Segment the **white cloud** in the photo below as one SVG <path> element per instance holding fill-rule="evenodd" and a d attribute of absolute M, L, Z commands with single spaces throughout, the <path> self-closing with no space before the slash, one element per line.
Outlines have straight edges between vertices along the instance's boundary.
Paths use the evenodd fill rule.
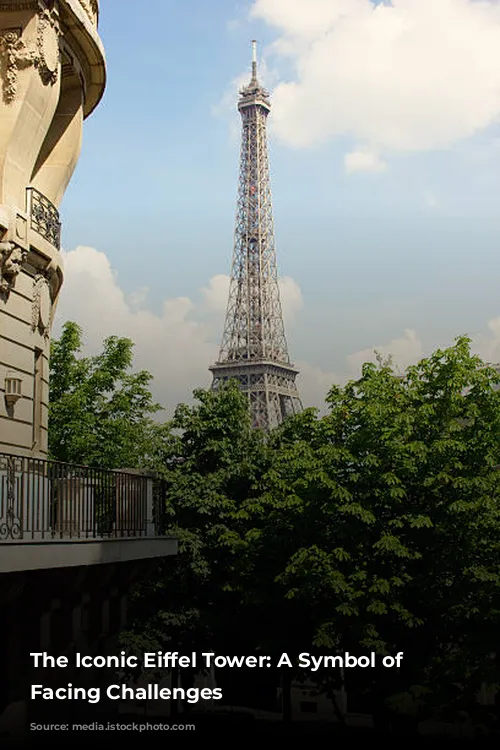
<path fill-rule="evenodd" d="M 327 411 L 325 403 L 325 398 L 334 383 L 340 384 L 346 381 L 347 376 L 324 370 L 320 367 L 316 366 L 304 361 L 299 360 L 294 363 L 299 371 L 297 383 L 302 403 L 305 408 L 312 407 L 318 407 L 322 415 Z"/>
<path fill-rule="evenodd" d="M 220 274 L 211 278 L 207 286 L 202 288 L 202 293 L 205 303 L 209 310 L 217 312 L 224 312 L 226 308 L 229 290 L 229 276 Z"/>
<path fill-rule="evenodd" d="M 357 377 L 361 370 L 362 365 L 366 362 L 377 362 L 377 353 L 385 358 L 390 356 L 396 369 L 402 372 L 409 366 L 418 362 L 424 357 L 429 356 L 430 351 L 426 351 L 423 342 L 414 330 L 406 329 L 403 336 L 394 339 L 387 344 L 376 346 L 359 351 L 347 357 L 347 363 L 352 376 Z M 488 333 L 478 333 L 471 335 L 471 350 L 478 355 L 486 362 L 497 364 L 500 363 L 500 316 L 490 320 L 487 324 Z M 451 346 L 453 342 L 449 341 L 445 346 Z"/>
<path fill-rule="evenodd" d="M 373 172 L 377 173 L 385 171 L 388 165 L 379 157 L 379 155 L 367 149 L 360 148 L 345 155 L 344 162 L 345 170 L 347 174 L 352 174 L 358 172 Z"/>
<path fill-rule="evenodd" d="M 171 413 L 177 403 L 190 401 L 193 388 L 210 386 L 211 378 L 208 367 L 217 359 L 223 316 L 217 316 L 217 321 L 208 319 L 206 312 L 221 312 L 225 310 L 229 281 L 226 275 L 213 276 L 200 292 L 201 299 L 199 305 L 185 297 L 165 299 L 160 314 L 155 314 L 147 305 L 147 289 L 142 289 L 128 296 L 124 293 L 106 255 L 90 247 L 79 247 L 64 254 L 65 280 L 56 316 L 54 335 L 58 337 L 63 321 L 73 320 L 83 327 L 86 352 L 98 352 L 105 336 L 114 335 L 130 338 L 135 344 L 135 369 L 146 369 L 154 375 L 152 387 L 155 398 Z M 301 289 L 292 278 L 287 277 L 279 280 L 284 314 L 289 320 L 303 305 Z M 321 403 L 325 392 L 315 387 L 315 375 L 310 384 L 306 375 L 304 382 L 314 403 Z"/>
<path fill-rule="evenodd" d="M 152 387 L 154 396 L 171 413 L 178 402 L 190 402 L 193 388 L 210 386 L 211 377 L 207 367 L 217 359 L 222 321 L 221 314 L 215 324 L 206 315 L 206 310 L 221 313 L 225 308 L 228 285 L 228 276 L 215 275 L 201 291 L 198 305 L 186 297 L 165 299 L 158 315 L 148 308 L 145 290 L 127 297 L 120 287 L 118 279 L 105 254 L 89 247 L 79 247 L 64 254 L 65 279 L 53 334 L 58 337 L 63 321 L 74 320 L 83 327 L 86 352 L 98 352 L 105 336 L 114 335 L 126 337 L 135 342 L 135 369 L 148 369 L 154 376 Z M 296 363 L 299 370 L 298 384 L 304 406 L 317 406 L 324 410 L 324 399 L 333 382 L 341 384 L 351 377 L 358 378 L 363 362 L 376 361 L 376 352 L 393 358 L 394 365 L 401 371 L 425 357 L 424 346 L 416 331 L 408 330 L 388 343 L 363 349 L 348 356 L 342 373 L 333 372 L 297 358 Z M 500 362 L 500 317 L 488 321 L 488 334 L 473 336 L 473 348 L 485 361 Z M 304 306 L 300 288 L 291 277 L 280 279 L 282 305 L 286 321 L 290 321 Z"/>
<path fill-rule="evenodd" d="M 384 358 L 391 357 L 393 365 L 397 371 L 402 372 L 410 365 L 418 362 L 424 355 L 423 345 L 416 332 L 412 330 L 405 330 L 403 336 L 394 339 L 387 344 L 367 348 L 353 353 L 346 358 L 346 365 L 342 373 L 327 371 L 303 361 L 296 362 L 300 372 L 298 384 L 304 406 L 320 406 L 320 413 L 325 413 L 326 409 L 323 403 L 325 397 L 333 384 L 343 385 L 350 379 L 357 379 L 360 375 L 363 364 L 367 362 L 377 362 L 377 356 L 380 355 Z M 500 318 L 499 320 L 499 345 L 500 343 Z M 320 393 L 323 401 L 317 397 Z"/>
<path fill-rule="evenodd" d="M 231 81 L 219 102 L 212 106 L 212 114 L 215 116 L 220 116 L 235 115 L 239 92 L 250 80 L 250 73 L 247 71 L 242 73 Z"/>
<path fill-rule="evenodd" d="M 500 363 L 500 317 L 496 317 L 488 322 L 489 333 L 485 335 L 483 334 L 478 334 L 472 337 L 474 351 L 486 362 L 497 364 Z"/>
<path fill-rule="evenodd" d="M 415 331 L 407 329 L 402 337 L 396 338 L 391 341 L 387 344 L 365 349 L 352 354 L 347 357 L 348 366 L 355 377 L 359 375 L 362 365 L 367 362 L 377 362 L 377 353 L 385 358 L 391 357 L 394 366 L 398 369 L 402 371 L 408 366 L 417 362 L 424 356 L 423 344 L 417 335 Z"/>
<path fill-rule="evenodd" d="M 142 287 L 129 295 L 129 303 L 132 308 L 137 309 L 145 305 L 148 297 L 149 291 L 149 287 Z"/>
<path fill-rule="evenodd" d="M 500 3 L 495 0 L 402 0 L 376 4 L 370 0 L 253 0 L 251 17 L 265 22 L 277 31 L 274 53 L 294 66 L 295 74 L 286 82 L 279 83 L 273 93 L 275 133 L 289 146 L 306 147 L 323 143 L 337 136 L 349 135 L 369 149 L 406 152 L 446 148 L 497 122 L 500 114 Z"/>
<path fill-rule="evenodd" d="M 279 284 L 281 304 L 285 323 L 292 320 L 295 315 L 303 308 L 303 299 L 301 289 L 295 280 L 290 277 L 284 277 L 279 279 Z"/>
<path fill-rule="evenodd" d="M 210 384 L 210 374 L 206 368 L 217 358 L 218 347 L 211 335 L 210 327 L 193 320 L 194 304 L 187 298 L 165 299 L 161 312 L 156 314 L 144 306 L 134 308 L 123 292 L 105 254 L 89 247 L 79 247 L 73 251 L 64 254 L 65 270 L 65 280 L 57 313 L 55 335 L 59 334 L 61 322 L 72 319 L 83 327 L 87 351 L 97 352 L 104 338 L 110 334 L 130 338 L 135 344 L 135 367 L 149 370 L 154 376 L 153 390 L 155 397 L 170 411 L 179 402 L 189 400 L 192 389 Z"/>
<path fill-rule="evenodd" d="M 248 51 L 248 65 L 246 70 L 232 80 L 218 103 L 212 106 L 212 115 L 216 117 L 230 118 L 230 138 L 233 143 L 237 143 L 240 137 L 241 123 L 241 119 L 237 110 L 237 104 L 240 90 L 249 83 L 251 76 L 251 49 L 249 44 Z M 268 89 L 271 89 L 276 86 L 279 80 L 277 73 L 269 67 L 265 59 L 260 57 L 258 58 L 258 78 L 262 86 Z"/>

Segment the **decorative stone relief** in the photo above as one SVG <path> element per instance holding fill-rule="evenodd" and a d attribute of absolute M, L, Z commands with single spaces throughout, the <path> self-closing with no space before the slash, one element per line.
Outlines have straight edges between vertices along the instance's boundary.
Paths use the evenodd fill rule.
<path fill-rule="evenodd" d="M 27 219 L 19 213 L 16 216 L 16 220 L 15 224 L 16 230 L 16 235 L 21 241 L 25 243 L 27 239 Z"/>
<path fill-rule="evenodd" d="M 32 310 L 32 323 L 31 327 L 33 332 L 40 331 L 38 332 L 48 339 L 50 333 L 52 304 L 49 283 L 47 279 L 44 275 L 40 274 L 34 278 L 34 284 Z"/>
<path fill-rule="evenodd" d="M 0 50 L 2 54 L 2 60 L 3 94 L 5 103 L 10 105 L 15 99 L 17 94 L 18 78 L 19 71 L 24 69 L 35 63 L 36 54 L 34 50 L 30 50 L 22 39 L 20 30 L 11 29 L 0 32 Z"/>
<path fill-rule="evenodd" d="M 59 44 L 60 30 L 58 15 L 55 10 L 50 11 L 39 6 L 36 39 L 22 39 L 22 29 L 10 29 L 0 30 L 0 50 L 2 66 L 3 90 L 3 96 L 6 104 L 10 104 L 15 100 L 17 95 L 19 72 L 28 67 L 33 66 L 37 68 L 43 83 L 53 85 L 57 82 L 60 56 Z"/>
<path fill-rule="evenodd" d="M 99 11 L 99 5 L 98 0 L 80 0 L 80 2 L 90 19 L 96 25 Z"/>
<path fill-rule="evenodd" d="M 56 14 L 47 10 L 39 11 L 38 18 L 37 49 L 37 55 L 35 64 L 38 69 L 43 82 L 46 84 L 55 84 L 57 81 L 60 57 L 59 41 L 60 29 Z"/>
<path fill-rule="evenodd" d="M 0 242 L 0 294 L 7 298 L 14 286 L 23 264 L 26 259 L 28 251 L 23 249 L 11 242 Z"/>

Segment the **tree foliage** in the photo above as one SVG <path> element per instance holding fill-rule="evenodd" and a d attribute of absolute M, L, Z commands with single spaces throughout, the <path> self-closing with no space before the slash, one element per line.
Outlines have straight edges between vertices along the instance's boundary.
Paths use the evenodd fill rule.
<path fill-rule="evenodd" d="M 244 506 L 260 492 L 260 482 L 267 460 L 267 452 L 263 435 L 251 428 L 246 399 L 235 384 L 230 384 L 219 393 L 197 390 L 194 395 L 198 402 L 193 406 L 179 405 L 169 426 L 169 435 L 163 444 L 164 458 L 162 473 L 167 490 L 167 508 L 171 518 L 170 533 L 179 539 L 179 554 L 174 560 L 164 562 L 164 578 L 144 584 L 139 593 L 137 610 L 139 631 L 145 627 L 157 637 L 159 646 L 173 641 L 186 651 L 228 645 L 228 629 L 223 625 L 225 617 L 234 620 L 242 600 L 242 588 L 244 536 L 251 520 Z"/>
<path fill-rule="evenodd" d="M 365 365 L 358 379 L 330 389 L 326 417 L 311 409 L 289 419 L 269 436 L 251 428 L 246 398 L 234 383 L 215 393 L 198 389 L 193 406 L 179 405 L 171 422 L 153 427 L 148 373 L 130 374 L 132 343 L 108 338 L 99 357 L 80 357 L 81 330 L 69 323 L 53 347 L 51 450 L 58 458 L 101 465 L 153 463 L 164 479 L 168 532 L 179 538 L 179 555 L 162 563 L 160 572 L 136 591 L 134 627 L 123 636 L 130 649 L 146 643 L 183 652 L 208 650 L 244 654 L 262 652 L 277 657 L 283 652 L 405 654 L 401 671 L 381 669 L 370 674 L 374 696 L 414 711 L 473 701 L 482 682 L 498 682 L 497 633 L 500 622 L 500 374 L 471 353 L 469 340 L 463 337 L 399 375 L 389 360 Z M 330 695 L 340 683 L 339 673 L 317 674 Z M 361 689 L 362 675 L 347 672 L 347 693 Z"/>
<path fill-rule="evenodd" d="M 76 323 L 68 322 L 64 325 L 60 338 L 52 341 L 50 367 L 49 447 L 51 457 L 60 461 L 106 468 L 137 468 L 151 463 L 161 440 L 161 430 L 151 417 L 161 408 L 153 400 L 150 390 L 151 375 L 145 371 L 132 374 L 133 344 L 130 340 L 113 336 L 104 341 L 101 353 L 95 356 L 82 356 L 82 331 Z"/>
<path fill-rule="evenodd" d="M 498 680 L 492 653 L 497 649 L 500 591 L 499 487 L 500 417 L 500 375 L 471 354 L 469 340 L 461 337 L 452 348 L 436 352 L 398 378 L 389 363 L 366 364 L 359 380 L 331 389 L 328 398 L 330 413 L 320 421 L 307 414 L 284 426 L 278 435 L 273 470 L 268 475 L 262 516 L 267 522 L 260 542 L 263 550 L 279 545 L 286 533 L 288 556 L 276 581 L 285 598 L 299 599 L 314 619 L 313 643 L 319 648 L 405 654 L 403 669 L 387 687 L 387 692 L 406 692 L 423 686 L 434 703 L 447 703 L 455 693 L 472 700 L 483 680 L 490 682 Z M 379 679 L 392 677 L 396 674 L 383 669 Z"/>

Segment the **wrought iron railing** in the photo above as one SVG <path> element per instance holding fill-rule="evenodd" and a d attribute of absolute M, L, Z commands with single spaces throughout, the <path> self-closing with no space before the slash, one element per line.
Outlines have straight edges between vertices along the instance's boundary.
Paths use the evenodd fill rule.
<path fill-rule="evenodd" d="M 158 536 L 165 533 L 163 484 L 154 478 L 129 472 L 104 470 L 41 459 L 0 453 L 0 542 L 13 541 L 37 541 L 65 539 L 99 539 Z"/>
<path fill-rule="evenodd" d="M 30 217 L 30 224 L 31 228 L 59 250 L 61 243 L 61 224 L 58 210 L 44 195 L 34 188 L 30 187 L 27 190 L 27 195 L 28 213 Z"/>

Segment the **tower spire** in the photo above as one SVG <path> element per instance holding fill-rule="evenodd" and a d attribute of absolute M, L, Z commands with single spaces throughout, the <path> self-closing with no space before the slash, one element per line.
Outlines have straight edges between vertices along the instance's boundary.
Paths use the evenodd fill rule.
<path fill-rule="evenodd" d="M 257 82 L 257 41 L 253 39 L 252 44 L 252 81 Z"/>
<path fill-rule="evenodd" d="M 268 93 L 257 83 L 257 61 L 256 42 L 252 41 L 252 81 L 240 91 L 238 108 L 242 118 L 242 135 L 235 240 L 227 312 L 218 362 L 210 368 L 213 374 L 212 388 L 216 390 L 226 381 L 236 379 L 248 397 L 253 426 L 268 430 L 278 425 L 289 415 L 302 411 L 302 406 L 295 382 L 298 372 L 290 362 L 286 340 L 279 292 L 270 181 L 266 123 L 271 106 Z"/>

